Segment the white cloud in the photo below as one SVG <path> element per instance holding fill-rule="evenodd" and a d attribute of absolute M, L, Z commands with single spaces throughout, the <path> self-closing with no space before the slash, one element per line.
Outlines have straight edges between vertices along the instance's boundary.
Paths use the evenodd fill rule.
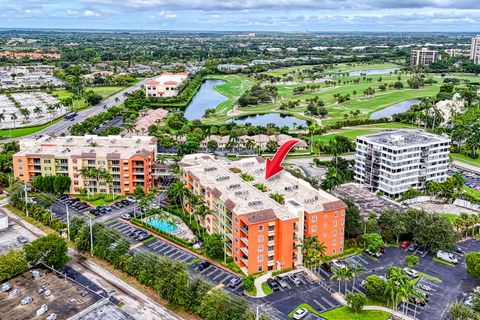
<path fill-rule="evenodd" d="M 90 10 L 85 10 L 84 12 L 84 16 L 91 17 L 96 17 L 100 16 L 100 14 L 94 11 Z"/>

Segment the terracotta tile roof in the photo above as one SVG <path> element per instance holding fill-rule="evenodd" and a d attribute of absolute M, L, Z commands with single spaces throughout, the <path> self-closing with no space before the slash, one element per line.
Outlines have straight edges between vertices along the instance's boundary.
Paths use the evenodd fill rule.
<path fill-rule="evenodd" d="M 263 210 L 255 212 L 247 213 L 246 216 L 247 219 L 249 224 L 256 224 L 262 222 L 270 221 L 276 219 L 276 215 L 272 209 L 265 209 L 267 210 Z"/>
<path fill-rule="evenodd" d="M 339 200 L 338 201 L 334 201 L 325 203 L 323 205 L 325 211 L 332 211 L 334 210 L 346 208 L 347 206 L 343 201 Z"/>
<path fill-rule="evenodd" d="M 178 83 L 175 81 L 168 81 L 164 82 L 164 85 L 175 85 Z"/>
<path fill-rule="evenodd" d="M 150 80 L 145 83 L 147 84 L 153 84 L 157 85 L 161 83 L 155 80 Z"/>

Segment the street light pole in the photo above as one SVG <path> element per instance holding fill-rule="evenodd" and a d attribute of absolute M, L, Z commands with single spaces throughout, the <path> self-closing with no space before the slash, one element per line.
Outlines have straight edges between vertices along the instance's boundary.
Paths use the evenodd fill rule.
<path fill-rule="evenodd" d="M 68 204 L 66 204 L 66 208 L 67 224 L 67 237 L 70 242 L 70 222 L 69 211 Z"/>
<path fill-rule="evenodd" d="M 89 218 L 90 230 L 90 251 L 92 255 L 93 249 L 93 233 L 92 220 L 93 219 Z"/>
<path fill-rule="evenodd" d="M 24 182 L 24 186 L 25 200 L 25 208 L 26 216 L 29 217 L 28 208 L 28 194 L 26 182 Z"/>

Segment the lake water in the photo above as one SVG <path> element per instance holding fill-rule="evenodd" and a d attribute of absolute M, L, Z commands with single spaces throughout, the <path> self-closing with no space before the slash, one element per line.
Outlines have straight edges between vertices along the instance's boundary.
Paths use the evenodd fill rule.
<path fill-rule="evenodd" d="M 185 111 L 185 118 L 188 120 L 201 119 L 204 115 L 206 109 L 210 108 L 210 109 L 214 108 L 224 101 L 228 100 L 228 98 L 217 92 L 214 88 L 216 86 L 224 83 L 224 81 L 218 80 L 206 80 L 192 99 L 190 103 Z"/>
<path fill-rule="evenodd" d="M 270 113 L 266 114 L 262 114 L 243 117 L 235 118 L 231 120 L 239 124 L 243 125 L 249 123 L 254 126 L 265 126 L 268 124 L 272 123 L 279 127 L 287 126 L 291 129 L 300 125 L 304 127 L 308 126 L 307 121 L 297 118 L 293 116 L 276 113 Z"/>
<path fill-rule="evenodd" d="M 400 70 L 400 68 L 389 68 L 385 69 L 379 69 L 363 70 L 351 72 L 350 71 L 349 76 L 360 76 L 361 74 L 372 75 L 377 75 L 388 74 L 391 72 L 395 72 L 396 70 Z"/>
<path fill-rule="evenodd" d="M 412 105 L 417 104 L 422 100 L 416 99 L 411 99 L 413 100 L 408 100 L 392 105 L 381 110 L 375 112 L 371 114 L 370 119 L 391 118 L 392 114 L 402 113 L 408 110 Z"/>

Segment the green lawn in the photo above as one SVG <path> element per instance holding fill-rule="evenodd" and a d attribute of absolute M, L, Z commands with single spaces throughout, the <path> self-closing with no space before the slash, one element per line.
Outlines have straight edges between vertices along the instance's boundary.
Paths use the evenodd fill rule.
<path fill-rule="evenodd" d="M 217 114 L 221 115 L 225 115 L 230 110 L 231 110 L 236 101 L 243 93 L 251 88 L 255 81 L 247 77 L 238 75 L 213 75 L 208 77 L 208 79 L 225 81 L 226 83 L 215 86 L 215 90 L 221 94 L 228 98 L 228 100 L 221 103 L 216 107 Z"/>
<path fill-rule="evenodd" d="M 85 90 L 91 90 L 100 95 L 104 99 L 114 94 L 119 91 L 123 90 L 126 87 L 122 86 L 105 86 L 103 87 L 86 87 Z M 56 90 L 52 92 L 52 96 L 53 95 L 59 99 L 63 99 L 75 95 L 71 92 L 66 90 Z M 72 110 L 80 110 L 84 109 L 88 107 L 83 98 L 79 99 L 80 100 L 75 100 L 72 106 Z"/>
<path fill-rule="evenodd" d="M 480 167 L 480 158 L 476 159 L 473 159 L 460 153 L 451 153 L 452 158 L 459 161 L 475 166 Z"/>
<path fill-rule="evenodd" d="M 115 195 L 114 201 L 111 194 L 106 195 L 103 197 L 97 197 L 100 196 L 104 196 L 102 195 L 98 195 L 98 194 L 93 197 L 79 195 L 75 195 L 75 198 L 76 197 L 86 202 L 87 202 L 96 207 L 107 204 L 110 204 L 117 201 L 125 199 L 125 196 L 123 196 Z"/>
<path fill-rule="evenodd" d="M 455 267 L 455 265 L 446 261 L 444 261 L 435 257 L 433 257 L 432 260 L 439 263 L 446 265 L 450 267 Z M 437 282 L 442 282 L 441 280 L 437 278 L 439 281 Z"/>
<path fill-rule="evenodd" d="M 385 320 L 389 318 L 390 314 L 386 312 L 382 311 L 370 310 L 366 311 L 362 311 L 357 314 L 348 307 L 347 306 L 343 306 L 338 308 L 331 310 L 321 314 L 320 316 L 326 319 L 331 320 Z"/>
<path fill-rule="evenodd" d="M 46 124 L 38 126 L 27 127 L 8 130 L 9 129 L 0 130 L 0 136 L 8 138 L 14 138 L 21 137 L 27 135 L 33 134 L 40 131 L 61 120 L 64 117 L 60 117 L 60 118 Z"/>
<path fill-rule="evenodd" d="M 454 222 L 458 217 L 458 215 L 446 213 L 442 214 L 440 214 L 440 216 L 446 218 L 452 222 Z"/>
<path fill-rule="evenodd" d="M 480 191 L 475 189 L 469 188 L 471 187 L 464 186 L 464 188 L 463 188 L 466 193 L 475 199 L 475 200 L 480 201 Z"/>
<path fill-rule="evenodd" d="M 288 314 L 288 317 L 291 318 L 293 317 L 293 315 L 298 309 L 303 308 L 307 309 L 309 311 L 314 314 L 319 315 L 319 313 L 312 307 L 308 304 L 304 303 L 298 306 Z"/>
<path fill-rule="evenodd" d="M 264 282 L 263 284 L 262 282 L 262 289 L 265 295 L 268 295 L 272 293 L 272 290 L 268 284 Z"/>

